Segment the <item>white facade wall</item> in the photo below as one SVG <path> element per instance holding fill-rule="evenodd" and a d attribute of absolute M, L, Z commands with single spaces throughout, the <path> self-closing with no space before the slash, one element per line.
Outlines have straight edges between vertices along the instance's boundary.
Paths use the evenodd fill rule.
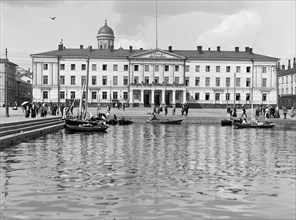
<path fill-rule="evenodd" d="M 185 65 L 189 67 L 189 71 L 185 73 L 185 78 L 189 78 L 189 85 L 186 87 L 189 94 L 189 101 L 204 104 L 232 104 L 234 101 L 234 91 L 240 94 L 240 100 L 236 101 L 236 104 L 251 104 L 246 100 L 247 94 L 252 94 L 252 78 L 254 79 L 253 90 L 253 96 L 254 104 L 276 104 L 277 91 L 276 82 L 275 62 L 259 62 L 255 61 L 254 66 L 251 61 L 243 61 L 235 60 L 229 61 L 213 60 L 209 61 L 201 60 L 193 60 L 187 59 Z M 161 85 L 164 81 L 165 77 L 169 77 L 169 84 L 173 84 L 176 77 L 179 77 L 179 84 L 184 83 L 184 61 L 181 59 L 157 59 L 153 60 L 145 59 L 130 59 L 124 58 L 96 59 L 94 58 L 89 60 L 89 85 L 88 98 L 89 102 L 96 102 L 97 100 L 92 99 L 92 92 L 98 92 L 98 100 L 105 102 L 110 102 L 110 88 L 112 98 L 113 92 L 117 92 L 118 96 L 117 99 L 123 99 L 124 92 L 129 93 L 128 85 L 124 85 L 124 77 L 128 77 L 128 84 L 133 83 L 135 78 L 138 77 L 138 83 L 145 82 L 145 77 L 149 77 L 149 83 L 152 83 L 157 76 Z M 33 58 L 33 95 L 34 101 L 41 102 L 58 102 L 58 75 L 65 77 L 65 84 L 60 86 L 60 91 L 65 92 L 65 98 L 59 101 L 63 102 L 67 99 L 70 99 L 71 91 L 75 92 L 75 98 L 79 99 L 81 95 L 81 76 L 86 77 L 87 69 L 87 64 L 86 59 L 78 58 L 61 58 L 59 62 L 65 66 L 64 70 L 60 69 L 58 73 L 58 58 L 43 58 Z M 43 76 L 48 76 L 48 85 L 43 85 Z M 235 78 L 240 78 L 240 86 L 234 86 Z M 48 99 L 44 100 L 43 95 L 44 90 L 48 92 Z M 118 85 L 113 85 L 113 77 L 117 76 Z M 75 76 L 75 85 L 71 85 L 71 76 Z M 226 85 L 226 78 L 230 77 L 230 84 L 228 88 Z M 96 77 L 96 85 L 92 85 L 92 76 Z M 103 77 L 107 76 L 107 85 L 103 85 Z M 195 80 L 198 76 L 200 80 L 199 85 L 195 85 Z M 226 92 L 230 93 L 230 100 L 226 101 Z M 210 77 L 210 83 L 208 87 L 206 84 L 206 78 Z M 195 66 L 200 66 L 200 72 L 195 72 Z M 216 78 L 220 78 L 220 85 L 216 86 Z M 144 88 L 139 88 L 140 91 L 149 90 L 149 86 Z M 103 101 L 103 92 L 107 93 L 107 98 Z M 134 71 L 134 65 L 139 65 L 138 71 Z M 248 78 L 251 81 L 249 86 L 245 85 Z M 44 70 L 43 65 L 48 63 L 48 69 Z M 75 64 L 75 70 L 71 70 L 71 64 Z M 113 65 L 117 65 L 117 71 L 113 71 Z M 149 65 L 149 71 L 145 71 L 145 65 Z M 155 71 L 155 65 L 159 65 L 159 71 Z M 165 71 L 165 65 L 169 65 L 169 71 Z M 179 71 L 175 71 L 175 65 L 179 65 Z M 216 72 L 216 66 L 220 66 L 220 72 Z M 206 100 L 206 93 L 210 94 L 209 100 Z M 124 71 L 124 65 L 128 65 L 128 70 Z M 210 71 L 206 72 L 206 66 L 210 66 Z M 196 93 L 199 93 L 199 99 L 196 101 Z M 216 94 L 220 96 L 218 100 L 214 99 Z M 81 68 L 83 63 L 86 67 L 84 71 Z M 91 69 L 94 63 L 96 66 L 96 70 Z M 103 71 L 103 65 L 107 65 L 107 69 Z M 246 72 L 246 67 L 250 67 L 250 71 Z M 236 72 L 239 65 L 241 72 Z M 176 88 L 171 87 L 172 91 L 176 92 Z M 143 92 L 139 97 L 142 102 Z M 225 71 L 229 65 L 230 71 Z M 261 99 L 265 94 L 266 100 Z M 262 72 L 264 68 L 267 72 Z M 130 101 L 134 99 L 130 96 Z M 265 86 L 262 82 L 266 82 Z"/>

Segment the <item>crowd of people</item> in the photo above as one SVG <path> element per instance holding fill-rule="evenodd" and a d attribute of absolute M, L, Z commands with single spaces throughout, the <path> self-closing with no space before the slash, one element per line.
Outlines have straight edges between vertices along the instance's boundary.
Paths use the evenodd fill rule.
<path fill-rule="evenodd" d="M 161 106 L 154 106 L 153 111 L 153 115 L 158 116 L 159 116 L 161 112 L 164 112 L 164 115 L 167 116 L 168 114 L 168 105 L 163 105 L 165 106 L 159 105 Z M 187 102 L 185 102 L 181 107 L 181 116 L 183 116 L 187 117 L 188 115 L 189 110 L 189 106 Z M 173 105 L 172 108 L 172 115 L 174 116 L 176 113 L 176 105 Z"/>
<path fill-rule="evenodd" d="M 46 117 L 48 115 L 60 115 L 64 118 L 71 114 L 73 116 L 74 101 L 68 105 L 61 104 L 59 108 L 57 104 L 51 102 L 49 103 L 36 103 L 34 102 L 23 105 L 22 106 L 26 119 L 30 117 L 34 118 L 39 115 L 42 117 Z M 294 119 L 296 119 L 296 108 L 292 105 L 290 109 L 283 105 L 280 111 L 279 106 L 265 106 L 261 104 L 255 107 L 255 119 L 260 117 L 267 118 L 281 118 L 281 111 L 283 115 L 283 119 L 287 119 L 287 117 Z M 241 114 L 238 112 L 236 108 L 232 108 L 231 106 L 227 106 L 227 117 L 240 118 L 248 118 L 248 117 L 245 105 L 242 105 Z M 169 105 L 163 105 L 165 106 L 159 105 L 161 106 L 153 106 L 153 115 L 159 116 L 163 111 L 165 116 L 168 116 L 168 111 Z M 187 117 L 189 110 L 189 106 L 186 101 L 181 107 L 181 116 Z M 124 104 L 114 106 L 119 110 L 122 109 L 124 112 L 125 108 Z M 176 113 L 176 105 L 172 105 L 172 115 L 174 116 Z M 111 108 L 112 106 L 108 105 L 106 107 L 107 112 L 105 113 L 110 114 Z M 101 106 L 98 106 L 100 111 Z"/>
<path fill-rule="evenodd" d="M 267 118 L 281 118 L 280 110 L 279 106 L 269 106 L 257 105 L 257 107 L 255 109 L 255 117 L 256 119 L 260 117 Z M 227 116 L 228 118 L 232 117 L 236 118 L 237 117 L 242 118 L 246 118 L 248 117 L 246 113 L 246 108 L 243 104 L 242 106 L 242 114 L 240 115 L 237 114 L 237 109 L 229 106 L 227 106 Z M 288 108 L 286 106 L 282 106 L 282 111 L 284 120 L 285 119 L 287 119 L 288 112 Z M 290 113 L 290 118 L 294 118 L 296 113 L 296 110 L 294 106 L 291 106 Z"/>
<path fill-rule="evenodd" d="M 74 105 L 74 101 L 70 106 L 66 106 L 63 104 L 61 104 L 59 108 L 58 105 L 51 102 L 49 103 L 32 102 L 32 103 L 29 102 L 23 105 L 22 104 L 23 114 L 24 112 L 26 118 L 30 118 L 28 117 L 34 118 L 39 115 L 44 118 L 48 115 L 57 116 L 55 115 L 60 115 L 63 117 L 64 117 L 70 114 L 73 114 Z"/>

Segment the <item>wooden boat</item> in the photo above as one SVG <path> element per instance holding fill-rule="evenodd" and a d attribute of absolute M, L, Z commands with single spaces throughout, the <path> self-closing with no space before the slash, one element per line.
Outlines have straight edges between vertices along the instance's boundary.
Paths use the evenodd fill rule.
<path fill-rule="evenodd" d="M 221 126 L 232 126 L 233 122 L 233 120 L 229 119 L 222 119 L 221 122 Z"/>
<path fill-rule="evenodd" d="M 117 120 L 113 118 L 112 118 L 108 120 L 107 119 L 106 123 L 112 125 L 117 125 L 118 124 L 118 120 Z"/>
<path fill-rule="evenodd" d="M 129 125 L 133 123 L 134 122 L 130 119 L 124 118 L 122 118 L 118 120 L 118 124 L 121 125 Z"/>
<path fill-rule="evenodd" d="M 241 123 L 233 122 L 234 127 L 237 128 L 272 128 L 276 125 L 274 123 L 268 122 L 255 122 L 245 123 Z"/>
<path fill-rule="evenodd" d="M 97 132 L 106 131 L 108 127 L 108 126 L 101 123 L 96 124 L 96 125 L 88 123 L 86 123 L 77 125 L 66 124 L 66 128 L 72 131 L 85 132 Z"/>
<path fill-rule="evenodd" d="M 87 59 L 87 73 L 86 82 L 82 84 L 82 89 L 79 107 L 79 113 L 77 117 L 66 117 L 65 120 L 65 127 L 72 131 L 89 132 L 96 131 L 106 131 L 108 127 L 108 126 L 105 121 L 101 118 L 101 115 L 97 113 L 98 117 L 95 118 L 90 115 L 92 114 L 88 114 L 87 107 L 88 99 L 87 101 L 88 94 L 87 96 L 88 91 L 88 87 L 89 69 L 89 59 Z M 86 92 L 84 105 L 83 102 L 83 97 L 84 91 Z M 73 103 L 71 104 L 74 104 L 74 100 Z"/>
<path fill-rule="evenodd" d="M 237 119 L 239 118 L 229 118 L 231 119 L 224 118 L 226 119 L 222 119 L 221 122 L 221 126 L 232 126 L 233 124 L 233 122 L 242 123 L 242 119 L 241 118 Z"/>
<path fill-rule="evenodd" d="M 147 119 L 147 123 L 158 124 L 182 124 L 180 123 L 184 120 L 179 118 L 177 119 L 168 119 L 170 118 L 160 119 L 161 118 L 154 119 L 151 117 Z"/>

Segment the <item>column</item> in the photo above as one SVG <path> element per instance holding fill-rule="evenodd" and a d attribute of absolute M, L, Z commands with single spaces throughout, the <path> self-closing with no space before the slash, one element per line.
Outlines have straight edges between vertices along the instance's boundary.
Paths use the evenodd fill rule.
<path fill-rule="evenodd" d="M 183 90 L 183 105 L 186 101 L 186 90 L 187 89 Z"/>
<path fill-rule="evenodd" d="M 162 97 L 161 104 L 164 105 L 165 105 L 165 90 L 162 89 Z"/>
<path fill-rule="evenodd" d="M 142 64 L 142 74 L 141 78 L 142 78 L 140 82 L 140 83 L 143 82 L 144 84 L 144 77 L 145 79 L 144 75 L 145 69 L 145 64 Z"/>
<path fill-rule="evenodd" d="M 162 79 L 161 83 L 164 83 L 165 75 L 165 65 L 162 65 Z"/>
<path fill-rule="evenodd" d="M 39 74 L 39 77 L 36 79 L 38 79 L 37 83 L 38 85 L 42 85 L 43 83 L 42 79 L 43 81 L 43 67 L 42 63 L 38 63 L 38 67 L 39 71 L 38 70 Z"/>
<path fill-rule="evenodd" d="M 53 85 L 53 63 L 49 63 L 48 68 L 48 85 Z"/>
<path fill-rule="evenodd" d="M 144 89 L 141 89 L 141 94 L 140 107 L 143 107 L 144 105 Z"/>
<path fill-rule="evenodd" d="M 130 107 L 133 107 L 134 98 L 133 95 L 133 90 L 130 90 L 129 99 L 129 103 Z"/>
<path fill-rule="evenodd" d="M 176 104 L 175 95 L 176 91 L 174 90 L 172 90 L 172 105 L 175 105 Z"/>
<path fill-rule="evenodd" d="M 36 86 L 37 84 L 37 74 L 38 76 L 37 71 L 37 63 L 35 62 L 33 62 L 33 86 Z"/>
<path fill-rule="evenodd" d="M 151 107 L 154 107 L 155 103 L 153 102 L 155 102 L 154 97 L 155 94 L 153 93 L 156 91 L 152 90 L 151 91 Z"/>

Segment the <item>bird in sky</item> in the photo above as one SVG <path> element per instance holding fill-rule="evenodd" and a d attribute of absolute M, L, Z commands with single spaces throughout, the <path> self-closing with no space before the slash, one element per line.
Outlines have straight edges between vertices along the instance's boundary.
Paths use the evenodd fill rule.
<path fill-rule="evenodd" d="M 50 17 L 50 19 L 55 20 L 56 17 Z"/>

